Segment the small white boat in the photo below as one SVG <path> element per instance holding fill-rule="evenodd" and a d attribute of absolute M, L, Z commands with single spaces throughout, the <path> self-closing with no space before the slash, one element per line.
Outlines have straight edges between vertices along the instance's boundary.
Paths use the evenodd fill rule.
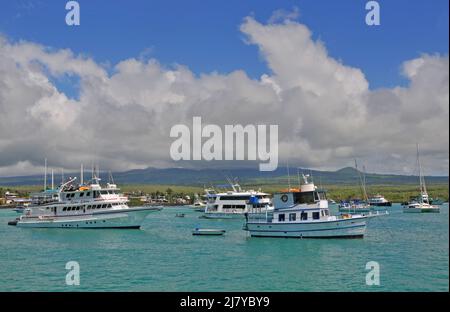
<path fill-rule="evenodd" d="M 369 198 L 368 202 L 370 206 L 382 207 L 389 206 L 389 207 L 392 206 L 392 203 L 386 199 L 381 195 L 379 194 L 377 194 Z"/>
<path fill-rule="evenodd" d="M 191 205 L 189 205 L 189 207 L 194 209 L 195 211 L 199 211 L 204 212 L 204 211 L 206 207 L 206 201 L 201 199 L 200 198 L 198 194 L 195 194 L 195 199 L 193 204 Z M 207 189 L 205 189 L 206 194 L 209 194 L 209 190 Z"/>
<path fill-rule="evenodd" d="M 192 235 L 223 235 L 226 231 L 222 229 L 203 229 L 197 228 L 192 231 Z"/>

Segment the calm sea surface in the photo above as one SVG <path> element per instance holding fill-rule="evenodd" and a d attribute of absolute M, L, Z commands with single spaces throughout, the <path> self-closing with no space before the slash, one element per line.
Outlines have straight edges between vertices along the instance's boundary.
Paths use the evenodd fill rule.
<path fill-rule="evenodd" d="M 441 214 L 403 214 L 399 205 L 395 205 L 390 209 L 391 215 L 370 220 L 365 239 L 326 239 L 322 240 L 262 238 L 251 238 L 242 230 L 243 220 L 213 220 L 199 219 L 200 213 L 182 207 L 168 208 L 148 216 L 141 230 L 100 230 L 24 229 L 6 225 L 8 221 L 14 219 L 18 215 L 10 210 L 0 210 L 0 291 L 449 291 L 449 226 L 448 203 L 441 207 Z M 65 286 L 66 273 L 65 264 L 69 261 L 78 261 L 80 268 L 80 286 Z M 377 261 L 380 265 L 380 286 L 365 286 L 367 261 Z M 223 228 L 228 230 L 223 237 L 192 236 L 190 231 L 197 226 L 204 227 Z M 186 213 L 184 218 L 174 217 L 178 213 Z"/>

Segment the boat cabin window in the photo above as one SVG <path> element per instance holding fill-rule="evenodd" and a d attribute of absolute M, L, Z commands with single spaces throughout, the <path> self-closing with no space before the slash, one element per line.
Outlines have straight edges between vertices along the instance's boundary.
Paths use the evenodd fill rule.
<path fill-rule="evenodd" d="M 113 206 L 110 204 L 109 203 L 107 207 L 110 208 Z"/>
<path fill-rule="evenodd" d="M 233 208 L 241 209 L 245 209 L 246 206 L 244 205 L 223 205 L 223 208 L 226 209 L 235 209 Z"/>
<path fill-rule="evenodd" d="M 250 197 L 248 196 L 220 196 L 219 200 L 249 200 Z"/>
<path fill-rule="evenodd" d="M 296 221 L 296 214 L 294 213 L 290 213 L 289 216 L 289 221 Z"/>
<path fill-rule="evenodd" d="M 83 197 L 84 196 L 84 192 L 81 192 L 79 195 L 79 197 Z"/>
<path fill-rule="evenodd" d="M 285 214 L 279 214 L 278 217 L 278 221 L 281 222 L 285 221 Z"/>
<path fill-rule="evenodd" d="M 88 193 L 87 191 L 86 196 L 89 197 L 91 193 L 89 191 Z"/>
<path fill-rule="evenodd" d="M 108 205 L 104 204 L 100 207 L 102 208 L 106 208 L 107 206 Z"/>
<path fill-rule="evenodd" d="M 297 204 L 311 204 L 315 203 L 315 198 L 314 193 L 316 192 L 295 192 L 297 193 L 293 193 L 294 197 L 294 203 Z"/>
<path fill-rule="evenodd" d="M 307 212 L 303 212 L 305 211 L 301 212 L 300 219 L 303 220 L 307 220 L 308 219 L 307 214 Z"/>
<path fill-rule="evenodd" d="M 320 213 L 318 212 L 314 212 L 313 211 L 312 216 L 314 220 L 320 219 Z"/>

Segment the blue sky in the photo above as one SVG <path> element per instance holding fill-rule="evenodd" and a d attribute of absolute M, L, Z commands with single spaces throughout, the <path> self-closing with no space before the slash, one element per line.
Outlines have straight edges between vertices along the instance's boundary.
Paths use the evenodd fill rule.
<path fill-rule="evenodd" d="M 341 60 L 344 64 L 361 68 L 373 89 L 403 85 L 408 82 L 400 75 L 400 66 L 402 62 L 419 56 L 423 53 L 432 53 L 448 54 L 448 16 L 449 0 L 417 0 L 413 1 L 399 0 L 379 1 L 381 8 L 381 27 L 368 27 L 365 23 L 365 1 L 359 0 L 331 1 L 303 0 L 283 0 L 273 1 L 251 0 L 203 1 L 199 0 L 179 1 L 170 0 L 160 1 L 133 0 L 129 1 L 80 0 L 81 14 L 81 27 L 70 27 L 65 24 L 65 0 L 44 1 L 40 0 L 20 0 L 16 1 L 3 1 L 0 13 L 0 33 L 13 41 L 24 40 L 31 41 L 55 48 L 67 48 L 94 58 L 97 62 L 113 64 L 130 57 L 153 57 L 166 66 L 170 66 L 176 63 L 186 65 L 196 74 L 214 71 L 224 73 L 243 68 L 251 78 L 259 78 L 261 74 L 270 72 L 258 52 L 257 47 L 245 44 L 239 26 L 245 16 L 251 15 L 261 22 L 266 22 L 275 10 L 298 8 L 300 14 L 298 21 L 308 26 L 316 39 L 323 41 L 332 57 Z M 70 85 L 72 81 L 61 81 L 60 85 Z"/>

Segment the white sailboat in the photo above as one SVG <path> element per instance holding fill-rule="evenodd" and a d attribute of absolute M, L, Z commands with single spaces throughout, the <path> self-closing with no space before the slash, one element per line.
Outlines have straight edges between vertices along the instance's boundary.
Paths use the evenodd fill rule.
<path fill-rule="evenodd" d="M 419 145 L 417 145 L 417 162 L 419 171 L 419 175 L 420 191 L 421 193 L 417 200 L 409 203 L 403 207 L 403 212 L 408 213 L 440 213 L 440 208 L 436 205 L 431 205 L 429 201 L 429 197 L 427 191 L 424 177 L 422 173 L 422 168 L 420 160 L 419 151 Z"/>
<path fill-rule="evenodd" d="M 339 205 L 339 212 L 352 213 L 358 214 L 359 213 L 369 212 L 374 209 L 368 204 L 368 197 L 366 189 L 365 178 L 365 172 L 363 172 L 364 174 L 364 178 L 362 177 L 360 172 L 358 170 L 357 162 L 355 158 L 355 168 L 358 173 L 358 175 L 360 182 L 361 189 L 363 197 L 363 201 L 357 200 L 353 200 L 346 202 L 341 202 Z"/>

